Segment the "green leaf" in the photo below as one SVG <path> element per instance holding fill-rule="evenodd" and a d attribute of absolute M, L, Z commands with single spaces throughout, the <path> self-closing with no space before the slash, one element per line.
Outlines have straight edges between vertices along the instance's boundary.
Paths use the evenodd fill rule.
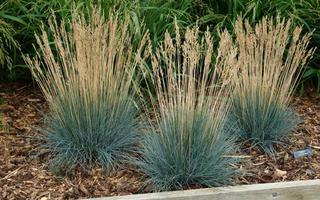
<path fill-rule="evenodd" d="M 17 22 L 26 26 L 28 25 L 25 21 L 20 18 L 10 15 L 4 14 L 2 16 L 3 18 L 11 20 Z"/>

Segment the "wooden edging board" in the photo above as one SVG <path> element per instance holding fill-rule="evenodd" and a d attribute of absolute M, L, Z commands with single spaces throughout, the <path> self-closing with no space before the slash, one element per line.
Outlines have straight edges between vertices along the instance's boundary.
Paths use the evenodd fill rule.
<path fill-rule="evenodd" d="M 181 191 L 165 192 L 155 193 L 141 194 L 122 196 L 107 197 L 91 199 L 89 200 L 193 200 L 191 199 L 200 200 L 320 200 L 320 179 L 316 180 L 298 181 L 288 182 L 270 183 L 264 184 L 244 185 L 238 186 L 222 187 L 202 189 L 198 189 Z"/>

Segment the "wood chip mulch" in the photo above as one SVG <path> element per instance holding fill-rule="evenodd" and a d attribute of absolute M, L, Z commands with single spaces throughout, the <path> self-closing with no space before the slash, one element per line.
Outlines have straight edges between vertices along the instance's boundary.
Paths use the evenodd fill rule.
<path fill-rule="evenodd" d="M 244 162 L 238 167 L 245 169 L 247 174 L 239 179 L 236 183 L 241 184 L 268 183 L 272 182 L 291 181 L 301 180 L 320 179 L 320 96 L 312 95 L 314 96 L 302 97 L 294 97 L 292 100 L 291 106 L 302 121 L 290 136 L 288 141 L 283 145 L 278 147 L 277 150 L 278 154 L 273 158 L 271 158 L 262 153 L 256 148 L 250 148 L 250 146 L 246 148 L 242 148 L 242 153 L 245 154 Z M 312 156 L 306 156 L 298 159 L 294 159 L 293 153 L 300 150 L 303 150 L 311 147 L 312 151 Z"/>
<path fill-rule="evenodd" d="M 137 172 L 133 169 L 120 169 L 111 174 L 106 174 L 103 170 L 98 168 L 90 170 L 79 170 L 67 175 L 58 175 L 49 170 L 47 164 L 49 156 L 49 152 L 42 147 L 39 138 L 40 133 L 35 128 L 41 124 L 42 114 L 47 110 L 47 106 L 40 92 L 32 86 L 14 83 L 15 84 L 0 84 L 0 199 L 38 199 L 42 200 L 51 199 L 71 199 L 132 194 L 150 192 L 151 186 L 145 186 L 142 182 L 142 175 Z M 243 148 L 244 160 L 238 167 L 246 170 L 246 173 L 237 180 L 235 184 L 243 184 L 264 183 L 295 180 L 320 179 L 320 97 L 311 96 L 313 97 L 294 97 L 292 105 L 302 119 L 302 122 L 291 136 L 287 147 L 279 147 L 278 154 L 275 158 L 271 158 L 263 154 L 254 148 L 247 149 Z M 300 150 L 311 146 L 313 155 L 310 157 L 303 157 L 299 159 L 294 159 L 292 155 L 294 151 Z"/>

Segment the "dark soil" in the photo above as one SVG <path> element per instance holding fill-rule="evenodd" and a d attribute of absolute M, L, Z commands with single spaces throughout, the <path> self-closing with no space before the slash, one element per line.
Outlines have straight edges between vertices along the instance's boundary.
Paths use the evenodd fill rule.
<path fill-rule="evenodd" d="M 42 122 L 42 113 L 47 111 L 47 105 L 38 89 L 34 87 L 15 83 L 16 84 L 0 84 L 0 195 L 0 199 L 69 199 L 132 194 L 150 192 L 152 187 L 143 184 L 143 176 L 131 168 L 122 168 L 113 173 L 108 174 L 99 168 L 88 170 L 81 169 L 66 175 L 55 171 L 50 171 L 47 164 L 50 156 L 49 152 L 41 146 L 42 142 L 38 137 L 42 135 L 36 129 Z M 287 147 L 278 147 L 279 154 L 274 158 L 270 158 L 249 145 L 244 145 L 241 153 L 245 160 L 237 167 L 246 170 L 246 174 L 236 180 L 236 184 L 246 184 L 275 182 L 297 180 L 320 179 L 320 98 L 313 96 L 308 97 L 293 97 L 292 105 L 303 121 L 290 137 Z M 305 157 L 295 160 L 292 155 L 294 151 L 303 149 L 310 146 L 314 154 L 310 157 Z"/>

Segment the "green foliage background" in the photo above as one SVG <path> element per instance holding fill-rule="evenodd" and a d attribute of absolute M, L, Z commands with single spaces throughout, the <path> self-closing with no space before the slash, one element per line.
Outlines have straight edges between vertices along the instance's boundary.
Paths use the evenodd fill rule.
<path fill-rule="evenodd" d="M 130 14 L 133 26 L 140 27 L 142 23 L 145 23 L 145 29 L 150 31 L 152 42 L 155 44 L 162 40 L 166 29 L 173 32 L 173 23 L 174 17 L 177 17 L 178 22 L 182 29 L 198 23 L 202 31 L 210 28 L 213 34 L 217 34 L 217 28 L 226 28 L 232 31 L 232 24 L 240 13 L 253 23 L 259 20 L 264 16 L 274 16 L 278 15 L 292 19 L 295 25 L 303 25 L 305 32 L 310 31 L 314 31 L 311 46 L 318 47 L 313 59 L 306 68 L 306 71 L 300 85 L 303 86 L 307 83 L 317 86 L 319 93 L 320 91 L 320 31 L 319 27 L 320 21 L 320 2 L 317 0 L 217 0 L 181 0 L 177 1 L 173 0 L 132 0 L 128 1 L 116 0 L 56 0 L 52 1 L 46 0 L 8 0 L 0 5 L 0 21 L 5 23 L 9 26 L 5 26 L 0 23 L 0 52 L 7 52 L 6 56 L 12 61 L 10 62 L 5 61 L 1 63 L 1 81 L 24 80 L 31 80 L 31 76 L 27 67 L 22 58 L 22 54 L 26 54 L 35 55 L 35 50 L 31 47 L 35 41 L 34 33 L 38 33 L 41 25 L 41 21 L 45 21 L 52 16 L 53 11 L 59 19 L 63 19 L 67 21 L 70 17 L 71 9 L 73 5 L 78 9 L 89 10 L 92 3 L 100 5 L 106 11 L 113 7 L 120 10 L 125 14 Z M 8 27 L 12 27 L 12 31 L 8 31 Z M 21 52 L 19 49 L 20 44 Z"/>

